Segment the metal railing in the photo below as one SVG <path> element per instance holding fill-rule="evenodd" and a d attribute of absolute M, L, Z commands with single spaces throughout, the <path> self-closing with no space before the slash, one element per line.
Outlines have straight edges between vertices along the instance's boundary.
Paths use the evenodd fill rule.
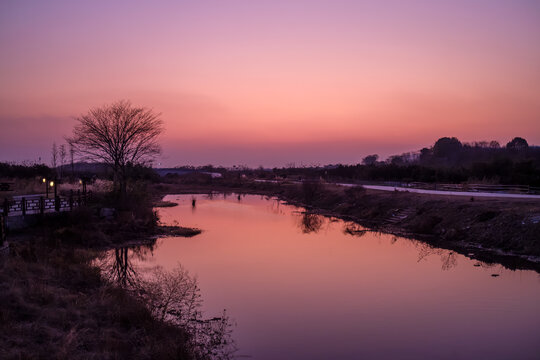
<path fill-rule="evenodd" d="M 58 196 L 51 198 L 47 198 L 43 196 L 30 198 L 22 197 L 18 199 L 9 199 L 5 198 L 0 209 L 0 213 L 5 217 L 10 216 L 21 216 L 41 214 L 55 212 L 72 211 L 73 209 L 87 204 L 88 200 L 91 196 L 91 192 L 84 193 L 71 191 L 69 196 L 66 197 Z"/>

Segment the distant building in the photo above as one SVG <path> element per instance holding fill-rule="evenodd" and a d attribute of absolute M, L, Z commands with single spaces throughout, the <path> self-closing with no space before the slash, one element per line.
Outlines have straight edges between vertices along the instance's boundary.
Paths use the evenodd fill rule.
<path fill-rule="evenodd" d="M 169 175 L 178 175 L 178 176 L 195 173 L 204 174 L 210 175 L 213 178 L 221 178 L 223 174 L 216 172 L 212 172 L 200 171 L 195 169 L 191 170 L 184 169 L 166 168 L 162 168 L 160 169 L 154 169 L 154 170 L 159 176 L 163 177 Z"/>

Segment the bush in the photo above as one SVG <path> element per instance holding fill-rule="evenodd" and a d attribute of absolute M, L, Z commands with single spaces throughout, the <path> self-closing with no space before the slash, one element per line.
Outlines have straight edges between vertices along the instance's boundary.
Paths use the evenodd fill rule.
<path fill-rule="evenodd" d="M 321 189 L 322 187 L 320 181 L 316 180 L 304 180 L 302 183 L 302 192 L 304 200 L 306 204 L 312 204 L 316 198 L 320 195 Z"/>

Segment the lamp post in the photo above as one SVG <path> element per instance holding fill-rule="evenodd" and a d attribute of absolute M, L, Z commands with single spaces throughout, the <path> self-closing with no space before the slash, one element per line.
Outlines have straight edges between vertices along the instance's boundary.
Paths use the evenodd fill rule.
<path fill-rule="evenodd" d="M 54 187 L 54 196 L 56 200 L 57 194 L 57 181 L 50 181 L 50 187 Z"/>
<path fill-rule="evenodd" d="M 58 196 L 57 189 L 57 179 L 53 180 L 55 181 L 51 180 L 49 183 L 49 187 L 54 187 L 54 207 L 56 212 L 59 212 L 60 210 L 60 200 Z"/>
<path fill-rule="evenodd" d="M 45 186 L 46 194 L 47 199 L 48 197 L 48 185 L 47 180 L 46 178 L 42 178 L 42 182 Z"/>
<path fill-rule="evenodd" d="M 86 182 L 86 178 L 82 178 L 79 180 L 79 184 L 82 185 L 82 189 L 83 195 L 86 195 L 86 187 L 87 183 Z"/>

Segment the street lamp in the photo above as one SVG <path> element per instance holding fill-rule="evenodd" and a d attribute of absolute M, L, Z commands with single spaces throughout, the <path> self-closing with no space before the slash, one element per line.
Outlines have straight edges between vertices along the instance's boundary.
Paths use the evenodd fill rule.
<path fill-rule="evenodd" d="M 56 205 L 57 198 L 56 200 L 57 196 L 57 184 L 56 182 L 51 180 L 49 184 L 51 188 L 54 187 L 54 191 L 55 203 Z"/>
<path fill-rule="evenodd" d="M 84 178 L 79 179 L 79 184 L 82 185 L 82 189 L 83 195 L 86 195 L 86 188 L 87 182 L 87 178 L 83 177 Z"/>
<path fill-rule="evenodd" d="M 45 186 L 46 192 L 46 198 L 50 197 L 49 196 L 49 188 L 55 187 L 55 197 L 56 195 L 56 190 L 55 181 L 52 180 L 48 181 L 45 177 L 43 179 L 42 177 L 42 182 Z"/>
<path fill-rule="evenodd" d="M 48 198 L 49 190 L 49 188 L 47 180 L 44 176 L 42 179 L 42 182 L 45 186 L 46 194 L 46 198 Z"/>

